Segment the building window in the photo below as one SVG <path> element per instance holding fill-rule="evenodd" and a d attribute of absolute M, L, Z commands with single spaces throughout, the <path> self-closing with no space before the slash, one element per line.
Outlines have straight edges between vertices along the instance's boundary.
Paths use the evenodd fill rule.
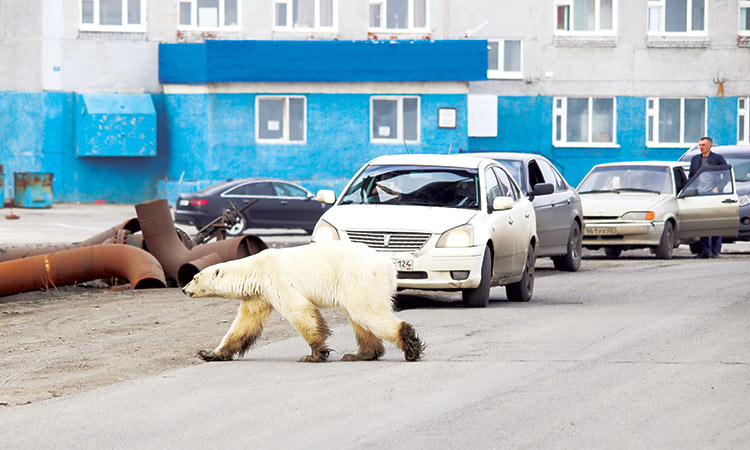
<path fill-rule="evenodd" d="M 616 0 L 555 0 L 557 24 L 556 28 L 556 32 L 560 34 L 610 34 L 614 32 L 616 20 Z"/>
<path fill-rule="evenodd" d="M 513 78 L 518 79 L 522 78 L 522 40 L 503 39 L 505 40 L 492 40 L 488 41 L 488 50 L 489 54 L 488 65 L 488 78 Z"/>
<path fill-rule="evenodd" d="M 304 143 L 306 139 L 306 98 L 302 96 L 257 96 L 256 101 L 256 138 L 257 142 L 276 143 Z"/>
<path fill-rule="evenodd" d="M 750 0 L 740 0 L 739 3 L 740 8 L 739 15 L 740 22 L 739 25 L 739 34 L 745 36 L 750 36 Z"/>
<path fill-rule="evenodd" d="M 285 31 L 333 31 L 337 22 L 337 0 L 276 0 L 274 8 L 275 10 L 275 18 L 274 29 Z"/>
<path fill-rule="evenodd" d="M 371 98 L 370 106 L 371 142 L 394 143 L 410 142 L 415 143 L 420 141 L 420 102 L 419 97 L 392 97 L 379 96 Z"/>
<path fill-rule="evenodd" d="M 237 28 L 239 25 L 239 9 L 238 0 L 179 0 L 179 29 L 210 29 Z"/>
<path fill-rule="evenodd" d="M 146 0 L 81 0 L 80 29 L 84 31 L 108 31 L 141 32 L 146 31 Z"/>
<path fill-rule="evenodd" d="M 369 4 L 370 8 L 370 31 L 427 31 L 428 4 L 426 0 L 370 0 Z"/>
<path fill-rule="evenodd" d="M 738 144 L 750 145 L 750 97 L 743 98 L 738 98 Z"/>
<path fill-rule="evenodd" d="M 647 98 L 647 122 L 646 126 L 647 138 L 647 146 L 682 146 L 698 142 L 700 138 L 706 135 L 706 98 Z"/>
<path fill-rule="evenodd" d="M 577 98 L 555 97 L 554 102 L 553 140 L 555 146 L 578 146 L 582 145 L 591 146 L 611 146 L 616 145 L 616 103 L 615 98 Z"/>
<path fill-rule="evenodd" d="M 706 4 L 708 0 L 648 0 L 648 33 L 653 34 L 684 33 L 682 34 L 697 34 L 701 35 L 705 34 L 706 15 L 707 9 Z"/>

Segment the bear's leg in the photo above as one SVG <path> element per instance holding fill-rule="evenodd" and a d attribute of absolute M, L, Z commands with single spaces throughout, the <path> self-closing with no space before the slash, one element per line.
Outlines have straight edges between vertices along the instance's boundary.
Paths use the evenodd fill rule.
<path fill-rule="evenodd" d="M 232 360 L 235 355 L 242 357 L 248 349 L 256 340 L 260 336 L 265 322 L 272 310 L 271 304 L 259 301 L 242 301 L 237 314 L 229 330 L 218 347 L 214 351 L 202 350 L 197 351 L 197 355 L 206 361 L 223 361 Z"/>
<path fill-rule="evenodd" d="M 347 311 L 352 322 L 357 324 L 378 338 L 392 342 L 404 352 L 404 356 L 407 361 L 418 361 L 421 357 L 425 347 L 410 324 L 400 321 L 393 313 L 389 297 L 385 300 L 376 297 L 359 302 L 347 302 Z M 354 308 L 350 305 L 359 305 Z"/>
<path fill-rule="evenodd" d="M 398 336 L 395 343 L 404 353 L 405 359 L 408 361 L 418 361 L 421 357 L 425 348 L 425 346 L 419 338 L 411 324 L 405 322 L 401 322 L 398 329 Z"/>
<path fill-rule="evenodd" d="M 326 345 L 326 340 L 331 332 L 317 307 L 292 286 L 284 285 L 269 295 L 268 300 L 283 318 L 289 321 L 305 340 L 311 348 L 311 355 L 301 358 L 299 362 L 323 362 L 327 360 L 330 350 Z"/>
<path fill-rule="evenodd" d="M 342 359 L 344 361 L 376 360 L 383 355 L 385 351 L 382 340 L 355 322 L 349 317 L 351 323 L 354 330 L 358 346 L 358 352 L 355 354 L 344 354 Z"/>

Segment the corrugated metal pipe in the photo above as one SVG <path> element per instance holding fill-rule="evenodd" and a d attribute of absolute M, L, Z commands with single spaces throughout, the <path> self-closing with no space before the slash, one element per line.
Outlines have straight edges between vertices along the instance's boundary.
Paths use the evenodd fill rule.
<path fill-rule="evenodd" d="M 198 245 L 192 249 L 188 249 L 187 245 L 179 236 L 174 225 L 168 203 L 163 199 L 135 205 L 136 212 L 141 228 L 145 247 L 161 263 L 168 282 L 177 284 L 181 288 L 190 281 L 193 275 L 203 268 L 216 263 L 243 258 L 259 252 L 267 248 L 266 244 L 258 237 L 250 235 Z M 189 265 L 182 270 L 182 265 Z M 213 254 L 217 256 L 208 256 Z"/>
<path fill-rule="evenodd" d="M 112 244 L 100 244 L 74 249 L 65 250 L 54 253 L 28 257 L 0 263 L 0 297 L 40 289 L 46 289 L 103 278 L 115 277 L 128 279 L 133 289 L 165 288 L 166 282 L 162 267 L 154 256 L 143 250 L 132 246 Z"/>

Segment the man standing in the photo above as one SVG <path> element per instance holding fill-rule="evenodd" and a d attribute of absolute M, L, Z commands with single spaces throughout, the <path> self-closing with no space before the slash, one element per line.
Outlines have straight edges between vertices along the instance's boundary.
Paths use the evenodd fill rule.
<path fill-rule="evenodd" d="M 710 166 L 727 165 L 725 158 L 721 155 L 711 151 L 712 141 L 711 137 L 702 137 L 699 142 L 700 154 L 693 156 L 690 163 L 689 178 L 692 179 L 703 166 Z M 699 242 L 700 248 L 700 252 L 695 258 L 718 258 L 720 253 L 722 244 L 721 236 L 714 236 L 710 237 L 701 237 Z M 712 189 L 718 192 L 717 186 L 702 186 L 702 180 L 698 180 L 698 187 L 699 191 L 704 191 Z M 707 177 L 705 183 L 710 183 L 710 178 Z"/>

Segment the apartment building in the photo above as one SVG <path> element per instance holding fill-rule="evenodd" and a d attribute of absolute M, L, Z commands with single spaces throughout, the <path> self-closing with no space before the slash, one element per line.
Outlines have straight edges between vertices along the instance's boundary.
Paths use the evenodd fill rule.
<path fill-rule="evenodd" d="M 53 172 L 55 201 L 137 202 L 165 197 L 173 203 L 178 192 L 194 190 L 219 180 L 247 176 L 273 176 L 297 181 L 311 189 L 340 188 L 360 165 L 375 156 L 391 153 L 450 153 L 478 151 L 529 151 L 543 154 L 557 163 L 570 182 L 577 183 L 593 164 L 606 161 L 641 159 L 675 159 L 701 136 L 710 134 L 717 144 L 748 143 L 750 96 L 750 1 L 718 0 L 7 0 L 0 1 L 0 162 L 6 171 L 6 198 L 10 196 L 9 175 L 13 172 Z"/>

